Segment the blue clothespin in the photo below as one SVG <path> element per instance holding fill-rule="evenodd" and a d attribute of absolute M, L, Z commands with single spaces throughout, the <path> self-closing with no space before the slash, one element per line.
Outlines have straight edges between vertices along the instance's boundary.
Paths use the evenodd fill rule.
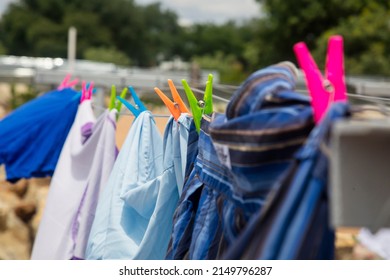
<path fill-rule="evenodd" d="M 147 109 L 145 105 L 144 105 L 138 96 L 133 88 L 133 87 L 130 86 L 129 89 L 132 96 L 135 104 L 137 107 L 137 108 L 135 107 L 126 100 L 119 96 L 115 97 L 119 100 L 131 111 L 136 118 L 143 112 L 148 110 Z"/>
<path fill-rule="evenodd" d="M 96 94 L 97 90 L 94 86 L 94 83 L 92 82 L 88 82 L 86 86 L 86 89 L 89 90 L 92 85 L 92 92 L 90 93 L 95 94 Z"/>

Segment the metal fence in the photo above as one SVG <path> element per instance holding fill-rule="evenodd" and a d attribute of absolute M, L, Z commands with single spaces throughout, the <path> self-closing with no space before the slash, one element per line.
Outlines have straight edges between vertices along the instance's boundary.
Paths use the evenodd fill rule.
<path fill-rule="evenodd" d="M 200 70 L 195 74 L 191 69 L 182 70 L 168 70 L 156 67 L 147 69 L 139 68 L 126 68 L 120 67 L 111 63 L 104 63 L 82 60 L 77 60 L 72 74 L 74 78 L 87 81 L 94 81 L 95 85 L 104 89 L 108 88 L 113 84 L 119 87 L 124 87 L 130 85 L 145 92 L 153 91 L 153 87 L 158 87 L 163 88 L 167 86 L 167 79 L 171 79 L 179 86 L 182 79 L 186 79 L 193 87 L 204 87 L 209 72 L 214 75 L 214 85 L 221 84 L 218 71 Z M 40 58 L 8 56 L 0 56 L 0 82 L 24 83 L 35 85 L 42 85 L 52 87 L 58 85 L 68 72 L 69 66 L 66 59 L 58 58 Z M 390 97 L 390 77 L 347 76 L 346 81 L 348 88 L 348 92 L 355 93 L 360 95 L 373 96 Z M 232 87 L 220 85 L 219 89 L 219 93 L 224 96 L 231 95 L 236 87 Z M 305 89 L 304 75 L 300 71 L 297 84 L 297 89 Z"/>

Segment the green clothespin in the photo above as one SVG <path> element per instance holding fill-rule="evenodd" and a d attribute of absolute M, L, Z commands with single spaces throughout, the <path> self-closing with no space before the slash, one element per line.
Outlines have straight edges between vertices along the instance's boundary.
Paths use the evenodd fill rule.
<path fill-rule="evenodd" d="M 197 132 L 200 133 L 200 125 L 203 114 L 210 114 L 213 112 L 212 89 L 213 79 L 213 75 L 209 74 L 206 84 L 205 92 L 203 100 L 197 100 L 195 96 L 190 87 L 185 79 L 181 80 L 190 105 L 193 117 Z"/>
<path fill-rule="evenodd" d="M 213 75 L 211 74 L 208 75 L 208 80 L 206 83 L 206 85 L 204 99 L 205 104 L 204 109 L 204 114 L 212 114 L 213 112 L 213 101 L 212 97 L 213 93 L 212 94 L 213 84 Z"/>
<path fill-rule="evenodd" d="M 115 85 L 112 85 L 111 89 L 111 93 L 110 100 L 109 109 L 110 111 L 115 108 L 118 112 L 117 116 L 117 120 L 119 117 L 119 113 L 121 109 L 122 105 L 122 103 L 117 101 L 116 96 L 116 89 Z M 126 88 L 124 88 L 121 93 L 120 96 L 121 98 L 125 99 L 127 92 L 128 89 Z"/>

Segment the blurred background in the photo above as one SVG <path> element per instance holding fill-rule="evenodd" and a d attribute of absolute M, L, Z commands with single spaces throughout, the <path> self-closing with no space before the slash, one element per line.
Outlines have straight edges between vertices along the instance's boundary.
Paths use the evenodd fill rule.
<path fill-rule="evenodd" d="M 292 47 L 299 41 L 306 42 L 320 68 L 324 66 L 328 37 L 336 33 L 344 36 L 346 73 L 349 92 L 368 95 L 390 96 L 390 0 L 296 0 L 292 1 L 280 0 L 164 0 L 160 1 L 148 0 L 0 0 L 0 118 L 27 101 L 57 86 L 67 73 L 72 73 L 73 77 L 89 81 L 94 81 L 98 89 L 95 100 L 104 107 L 112 83 L 120 87 L 132 85 L 143 94 L 155 95 L 152 90 L 153 86 L 166 87 L 166 81 L 169 77 L 179 84 L 182 78 L 188 79 L 194 87 L 204 88 L 204 82 L 209 72 L 214 74 L 216 94 L 228 98 L 237 86 L 252 72 L 265 66 L 286 60 L 296 63 Z M 0 249 L 0 259 L 18 259 L 29 258 L 29 251 L 47 190 L 48 180 L 19 181 L 19 186 L 11 186 L 4 182 L 0 184 L 1 190 L 12 190 L 13 194 L 2 191 L 0 203 Z M 339 234 L 338 247 L 347 251 L 338 258 L 349 258 L 352 249 L 355 245 L 354 232 L 344 231 Z M 15 211 L 13 230 L 8 236 L 2 230 L 6 228 L 2 201 L 6 201 Z M 125 134 L 131 121 L 125 120 L 126 126 L 121 137 Z M 299 86 L 304 84 L 301 76 Z M 72 36 L 70 30 L 75 30 Z"/>
<path fill-rule="evenodd" d="M 84 79 L 101 81 L 100 87 L 114 84 L 126 86 L 130 83 L 137 87 L 158 86 L 166 82 L 166 77 L 188 78 L 196 85 L 201 84 L 208 72 L 214 71 L 217 83 L 228 85 L 238 85 L 252 72 L 262 67 L 284 60 L 295 61 L 292 47 L 295 42 L 306 41 L 320 67 L 324 64 L 327 40 L 331 34 L 341 34 L 345 41 L 346 72 L 348 76 L 349 91 L 365 94 L 387 95 L 390 70 L 390 2 L 381 0 L 320 0 L 316 1 L 304 0 L 289 1 L 273 0 L 190 0 L 186 1 L 172 0 L 74 0 L 0 0 L 0 81 L 9 83 L 0 85 L 0 101 L 4 105 L 7 94 L 7 106 L 14 108 L 46 88 L 39 88 L 40 85 L 54 85 L 63 78 L 70 68 L 75 75 Z M 74 55 L 75 63 L 69 62 L 68 37 L 71 26 L 77 30 Z M 95 74 L 92 78 L 86 74 Z"/>

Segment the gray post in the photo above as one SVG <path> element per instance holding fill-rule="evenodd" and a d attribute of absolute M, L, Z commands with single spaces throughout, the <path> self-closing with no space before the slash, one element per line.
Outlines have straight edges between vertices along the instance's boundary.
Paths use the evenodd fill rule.
<path fill-rule="evenodd" d="M 75 66 L 76 55 L 77 35 L 77 29 L 74 27 L 70 27 L 68 31 L 68 70 L 70 74 L 73 74 Z"/>

